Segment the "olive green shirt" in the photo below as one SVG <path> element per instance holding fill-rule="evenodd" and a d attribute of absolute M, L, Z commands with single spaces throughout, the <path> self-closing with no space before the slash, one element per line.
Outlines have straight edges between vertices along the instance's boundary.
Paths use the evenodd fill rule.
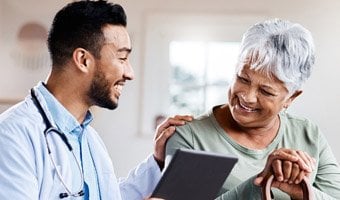
<path fill-rule="evenodd" d="M 194 149 L 236 155 L 239 159 L 220 191 L 218 199 L 222 200 L 243 199 L 247 200 L 252 199 L 261 199 L 261 188 L 252 183 L 257 174 L 261 172 L 264 168 L 268 155 L 276 149 L 283 148 L 288 148 L 305 151 L 317 160 L 317 169 L 314 170 L 310 178 L 313 186 L 313 192 L 316 199 L 340 199 L 340 168 L 334 156 L 328 143 L 318 127 L 307 119 L 297 117 L 285 112 L 280 113 L 280 125 L 278 133 L 275 139 L 265 149 L 259 150 L 250 149 L 240 145 L 230 137 L 221 127 L 218 123 L 211 110 L 208 113 L 190 122 L 183 126 L 176 127 L 176 133 L 169 139 L 166 149 L 166 167 L 172 156 L 178 148 Z M 291 199 L 288 195 L 277 189 L 273 189 L 274 199 Z"/>

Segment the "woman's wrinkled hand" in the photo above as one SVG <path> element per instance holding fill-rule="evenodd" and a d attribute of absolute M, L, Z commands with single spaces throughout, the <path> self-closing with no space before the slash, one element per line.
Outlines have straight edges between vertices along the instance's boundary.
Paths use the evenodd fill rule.
<path fill-rule="evenodd" d="M 288 194 L 293 198 L 303 198 L 303 192 L 300 183 L 304 177 L 309 177 L 311 173 L 315 168 L 316 163 L 315 159 L 311 157 L 308 153 L 298 150 L 286 149 L 282 148 L 272 152 L 268 157 L 267 162 L 264 169 L 257 177 L 254 181 L 254 184 L 260 186 L 264 183 L 261 183 L 272 174 L 273 174 L 275 178 L 271 187 L 275 187 Z"/>

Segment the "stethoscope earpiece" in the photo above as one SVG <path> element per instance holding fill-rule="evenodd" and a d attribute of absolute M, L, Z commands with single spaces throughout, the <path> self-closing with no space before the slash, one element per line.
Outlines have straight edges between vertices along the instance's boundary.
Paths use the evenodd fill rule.
<path fill-rule="evenodd" d="M 61 199 L 65 198 L 69 196 L 67 193 L 60 193 L 59 196 L 60 200 Z"/>
<path fill-rule="evenodd" d="M 82 189 L 78 194 L 80 196 L 84 196 L 84 193 Z"/>
<path fill-rule="evenodd" d="M 69 194 L 65 193 L 60 193 L 59 196 L 60 200 L 61 199 L 69 197 Z M 78 192 L 78 195 L 72 195 L 74 196 L 81 197 L 79 196 L 84 196 L 84 194 L 83 190 L 82 190 Z"/>

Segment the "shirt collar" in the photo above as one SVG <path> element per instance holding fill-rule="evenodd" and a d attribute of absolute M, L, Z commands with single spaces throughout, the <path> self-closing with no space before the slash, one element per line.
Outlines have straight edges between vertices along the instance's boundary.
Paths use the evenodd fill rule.
<path fill-rule="evenodd" d="M 93 119 L 92 115 L 89 110 L 87 112 L 84 120 L 81 125 L 79 123 L 71 113 L 58 101 L 47 89 L 42 82 L 40 82 L 37 88 L 38 90 L 42 95 L 46 102 L 47 108 L 54 122 L 60 131 L 64 132 L 65 133 L 71 133 L 73 130 L 81 128 L 82 129 L 86 127 L 92 120 Z M 73 132 L 77 132 L 79 131 L 75 131 Z"/>

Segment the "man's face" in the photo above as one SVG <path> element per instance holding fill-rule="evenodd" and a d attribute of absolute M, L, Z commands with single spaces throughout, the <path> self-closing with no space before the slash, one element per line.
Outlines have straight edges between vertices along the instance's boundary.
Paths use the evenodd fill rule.
<path fill-rule="evenodd" d="M 93 104 L 102 107 L 110 109 L 115 109 L 118 104 L 118 100 L 121 93 L 126 80 L 132 80 L 134 77 L 134 73 L 129 61 L 128 57 L 131 51 L 131 44 L 129 36 L 125 27 L 112 25 L 106 25 L 103 29 L 105 39 L 105 43 L 102 48 L 100 53 L 101 57 L 95 60 L 96 63 L 95 70 L 90 89 L 88 95 Z"/>

